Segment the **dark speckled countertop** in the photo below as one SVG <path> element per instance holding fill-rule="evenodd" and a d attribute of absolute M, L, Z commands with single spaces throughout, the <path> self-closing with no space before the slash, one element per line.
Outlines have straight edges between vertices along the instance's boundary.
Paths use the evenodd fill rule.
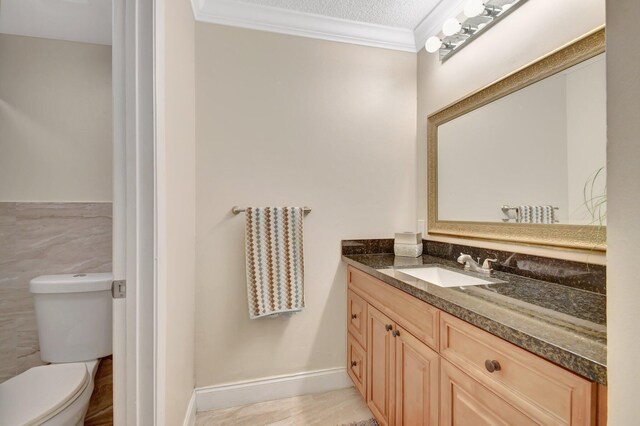
<path fill-rule="evenodd" d="M 606 297 L 602 294 L 503 272 L 493 271 L 490 279 L 503 282 L 487 285 L 443 288 L 401 273 L 403 269 L 427 265 L 445 266 L 481 278 L 487 277 L 463 271 L 461 265 L 454 261 L 443 258 L 426 255 L 416 259 L 396 257 L 391 253 L 378 254 L 346 254 L 342 257 L 345 262 L 377 278 L 438 308 L 593 381 L 606 385 Z"/>

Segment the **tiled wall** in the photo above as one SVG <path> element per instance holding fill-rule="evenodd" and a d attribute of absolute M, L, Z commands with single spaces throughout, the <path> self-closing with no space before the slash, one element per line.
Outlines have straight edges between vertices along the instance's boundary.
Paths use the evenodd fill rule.
<path fill-rule="evenodd" d="M 38 275 L 89 272 L 110 272 L 112 255 L 112 203 L 48 203 L 0 202 L 0 383 L 36 365 L 41 365 L 33 300 L 28 288 L 30 280 Z"/>

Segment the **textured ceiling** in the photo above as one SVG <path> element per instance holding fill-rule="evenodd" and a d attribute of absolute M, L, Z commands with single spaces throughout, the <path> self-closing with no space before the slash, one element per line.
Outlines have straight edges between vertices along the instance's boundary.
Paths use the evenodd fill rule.
<path fill-rule="evenodd" d="M 449 0 L 235 0 L 236 2 L 252 4 L 278 8 L 356 21 L 414 30 L 417 26 L 438 3 Z"/>
<path fill-rule="evenodd" d="M 0 0 L 0 33 L 73 41 L 103 44 L 111 44 L 111 32 L 112 14 L 111 0 Z"/>

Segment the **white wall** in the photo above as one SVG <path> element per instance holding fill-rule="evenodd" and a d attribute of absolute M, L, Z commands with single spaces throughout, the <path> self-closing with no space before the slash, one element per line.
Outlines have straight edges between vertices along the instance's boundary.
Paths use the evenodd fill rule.
<path fill-rule="evenodd" d="M 195 219 L 195 61 L 194 20 L 189 0 L 163 0 L 164 17 L 163 39 L 157 42 L 157 52 L 159 84 L 156 94 L 159 100 L 157 108 L 160 126 L 158 130 L 158 201 L 161 218 L 158 224 L 160 234 L 158 261 L 160 271 L 158 279 L 159 303 L 159 328 L 161 372 L 157 378 L 158 384 L 159 401 L 164 402 L 164 412 L 159 413 L 158 424 L 170 426 L 183 424 L 195 382 Z"/>
<path fill-rule="evenodd" d="M 640 379 L 640 329 L 638 325 L 638 303 L 640 299 L 637 260 L 640 249 L 640 227 L 637 222 L 640 215 L 640 140 L 640 80 L 637 73 L 640 68 L 640 44 L 628 35 L 635 30 L 640 14 L 640 3 L 636 0 L 607 1 L 607 125 L 608 145 L 607 149 L 608 185 L 608 233 L 607 274 L 608 368 L 609 416 L 608 425 L 636 425 L 640 416 L 640 387 L 638 383 Z"/>
<path fill-rule="evenodd" d="M 340 239 L 392 237 L 394 232 L 415 228 L 416 55 L 408 53 L 200 23 L 196 27 L 197 243 L 196 338 L 196 384 L 202 386 L 335 367 L 345 366 L 346 273 L 340 257 Z M 244 215 L 235 216 L 229 211 L 232 206 L 305 205 L 313 208 L 305 221 L 305 275 L 306 309 L 290 318 L 249 320 L 246 297 L 244 243 Z"/>
<path fill-rule="evenodd" d="M 0 34 L 0 201 L 112 201 L 112 121 L 111 46 Z"/>
<path fill-rule="evenodd" d="M 560 208 L 560 212 L 567 212 L 566 94 L 564 77 L 556 75 L 468 113 L 438 127 L 438 217 L 442 220 L 499 222 L 506 217 L 501 209 L 501 205 L 552 205 Z"/>
<path fill-rule="evenodd" d="M 553 0 L 528 1 L 490 30 L 443 64 L 438 61 L 438 55 L 421 50 L 418 55 L 418 130 L 417 169 L 419 186 L 416 193 L 418 218 L 426 218 L 426 117 L 440 109 L 493 82 L 604 24 L 605 14 L 605 0 L 567 0 L 560 2 Z M 433 238 L 440 240 L 505 250 L 515 250 L 526 253 L 598 263 L 605 263 L 605 256 L 594 253 L 577 253 L 569 251 L 451 238 Z"/>

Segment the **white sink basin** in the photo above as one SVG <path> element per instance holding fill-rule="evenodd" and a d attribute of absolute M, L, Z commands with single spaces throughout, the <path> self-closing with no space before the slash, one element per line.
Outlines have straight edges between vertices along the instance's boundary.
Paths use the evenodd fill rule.
<path fill-rule="evenodd" d="M 496 281 L 488 281 L 483 279 L 460 273 L 451 270 L 438 267 L 426 267 L 424 268 L 413 268 L 398 270 L 396 270 L 402 273 L 432 284 L 442 287 L 454 287 L 478 285 L 492 284 Z"/>

